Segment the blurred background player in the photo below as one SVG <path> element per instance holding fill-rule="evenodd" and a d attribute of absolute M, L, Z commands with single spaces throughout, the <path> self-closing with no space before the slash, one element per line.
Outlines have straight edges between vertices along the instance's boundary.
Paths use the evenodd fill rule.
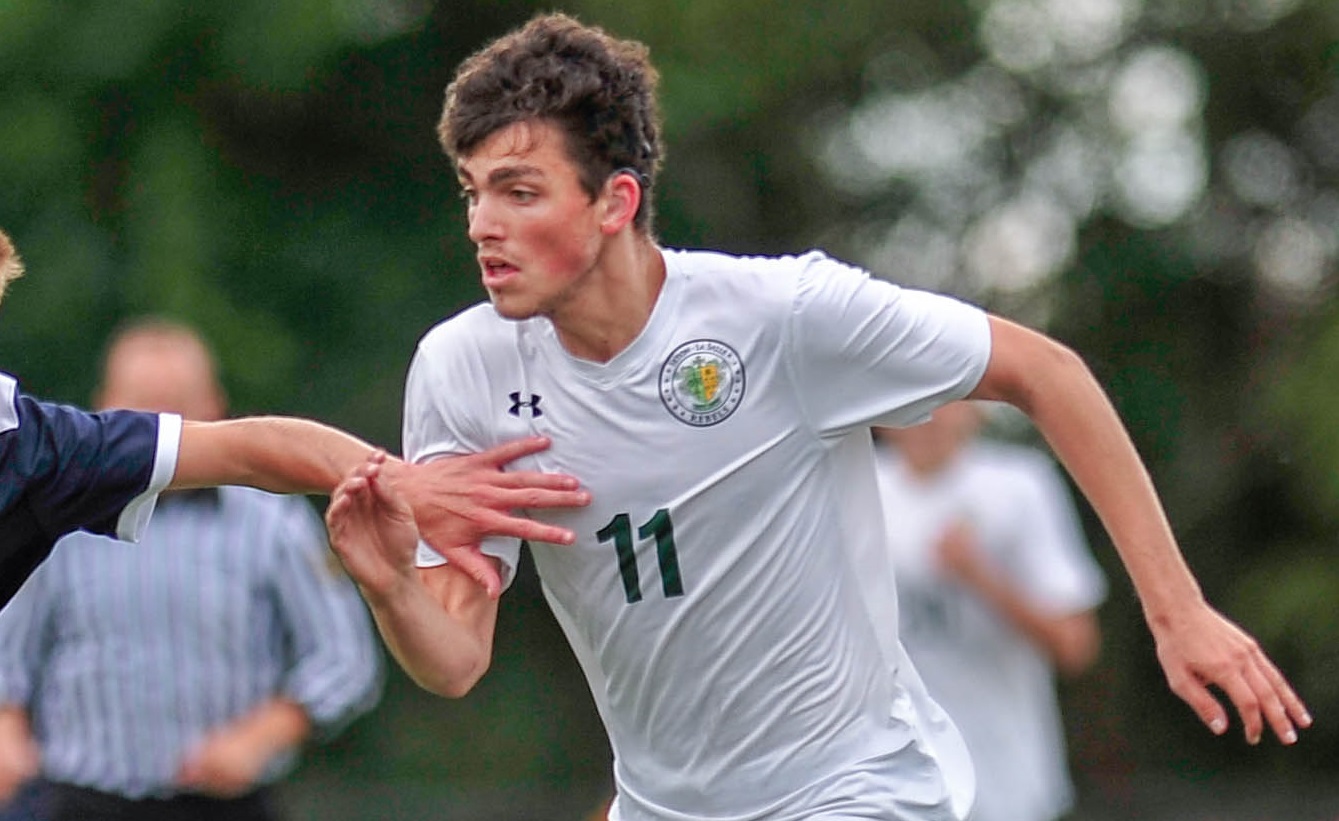
<path fill-rule="evenodd" d="M 266 785 L 282 774 L 303 742 L 314 735 L 328 735 L 375 704 L 381 679 L 380 651 L 365 606 L 326 545 L 324 527 L 306 499 L 237 487 L 165 492 L 139 546 L 81 532 L 65 537 L 0 618 L 0 792 L 12 793 L 22 780 L 41 773 L 27 797 L 37 805 L 36 817 L 60 821 L 108 819 L 256 820 L 279 818 L 278 807 Z M 177 413 L 187 420 L 221 420 L 226 406 L 211 354 L 196 333 L 185 327 L 148 319 L 130 326 L 111 340 L 97 406 Z"/>
<path fill-rule="evenodd" d="M 1095 610 L 1106 594 L 1106 581 L 1088 549 L 1071 497 L 1053 463 L 1036 449 L 980 438 L 983 407 L 962 401 L 938 409 L 929 422 L 910 428 L 877 428 L 878 440 L 886 444 L 879 463 L 879 481 L 897 587 L 902 641 L 933 696 L 958 724 L 977 767 L 978 793 L 970 821 L 1055 821 L 1070 809 L 1074 799 L 1053 675 L 1078 675 L 1096 660 L 1101 640 Z"/>

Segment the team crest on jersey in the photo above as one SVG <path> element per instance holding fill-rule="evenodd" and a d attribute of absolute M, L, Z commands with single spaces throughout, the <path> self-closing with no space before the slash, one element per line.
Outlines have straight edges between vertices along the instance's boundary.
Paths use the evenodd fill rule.
<path fill-rule="evenodd" d="M 715 425 L 729 417 L 742 401 L 745 389 L 745 374 L 742 362 L 736 351 L 725 343 L 715 340 L 695 340 L 678 346 L 666 360 L 660 372 L 660 395 L 669 412 L 684 423 L 698 427 Z"/>

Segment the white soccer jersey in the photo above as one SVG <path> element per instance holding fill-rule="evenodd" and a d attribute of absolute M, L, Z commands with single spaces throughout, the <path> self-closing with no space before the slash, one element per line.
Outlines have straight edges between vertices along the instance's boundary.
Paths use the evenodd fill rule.
<path fill-rule="evenodd" d="M 1052 821 L 1069 809 L 1073 799 L 1052 669 L 1044 655 L 982 600 L 943 574 L 936 561 L 937 542 L 954 522 L 965 522 L 988 561 L 1039 608 L 1060 615 L 1090 610 L 1102 602 L 1106 589 L 1103 575 L 1090 554 L 1068 492 L 1051 460 L 1039 451 L 1013 445 L 979 441 L 967 447 L 946 469 L 928 479 L 915 477 L 901 460 L 891 454 L 880 459 L 880 480 L 901 609 L 899 634 L 934 699 L 946 709 L 963 733 L 976 766 L 978 790 L 972 821 Z"/>
<path fill-rule="evenodd" d="M 898 645 L 876 629 L 871 610 L 893 608 L 868 425 L 918 422 L 941 403 L 962 397 L 977 384 L 989 359 L 989 328 L 983 311 L 945 297 L 898 288 L 815 253 L 796 258 L 737 258 L 702 252 L 666 251 L 667 279 L 647 325 L 633 343 L 606 364 L 580 360 L 565 352 L 548 320 L 505 321 L 488 305 L 476 306 L 434 328 L 419 344 L 407 384 L 403 449 L 410 460 L 478 450 L 535 432 L 553 438 L 553 447 L 516 465 L 580 477 L 594 496 L 589 508 L 541 514 L 579 534 L 575 546 L 532 545 L 545 593 L 585 672 L 615 753 L 617 819 L 950 818 L 943 808 L 906 816 L 896 805 L 932 807 L 970 791 L 971 777 L 953 753 L 957 733 L 925 698 Z M 520 547 L 515 540 L 493 540 L 485 548 L 514 568 Z M 442 560 L 424 546 L 419 564 L 430 567 Z M 929 762 L 924 773 L 903 772 L 909 761 Z"/>

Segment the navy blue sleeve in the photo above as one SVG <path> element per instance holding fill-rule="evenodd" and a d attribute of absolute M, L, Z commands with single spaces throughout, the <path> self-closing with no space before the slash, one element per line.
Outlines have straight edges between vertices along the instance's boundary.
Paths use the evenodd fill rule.
<path fill-rule="evenodd" d="M 18 423 L 0 433 L 0 604 L 8 601 L 61 536 L 80 528 L 107 535 L 116 535 L 118 519 L 128 504 L 148 489 L 154 469 L 159 433 L 159 414 L 128 411 L 108 411 L 92 414 L 71 407 L 42 402 L 18 393 L 10 410 Z"/>

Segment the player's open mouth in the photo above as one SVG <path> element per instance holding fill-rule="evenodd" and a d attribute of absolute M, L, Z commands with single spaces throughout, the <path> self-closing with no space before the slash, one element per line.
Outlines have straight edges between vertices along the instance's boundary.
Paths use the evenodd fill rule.
<path fill-rule="evenodd" d="M 502 260 L 492 259 L 480 259 L 483 282 L 486 287 L 496 283 L 501 283 L 515 274 L 519 269 L 515 266 Z"/>

